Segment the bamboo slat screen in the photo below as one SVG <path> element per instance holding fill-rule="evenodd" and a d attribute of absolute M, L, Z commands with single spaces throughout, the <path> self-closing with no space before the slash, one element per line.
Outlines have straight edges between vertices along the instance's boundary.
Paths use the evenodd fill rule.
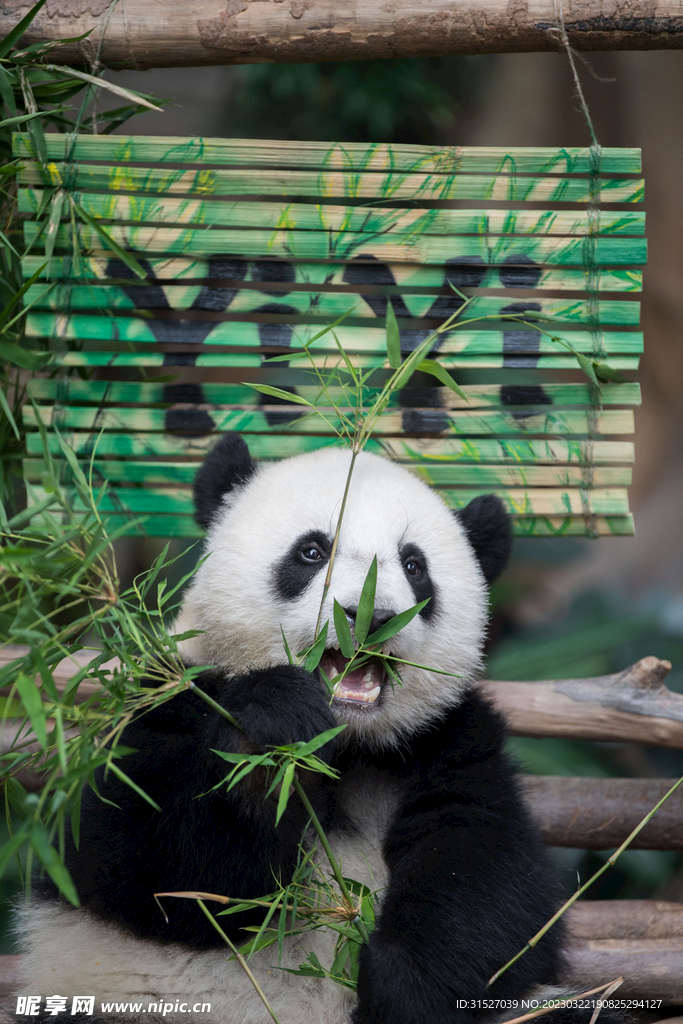
<path fill-rule="evenodd" d="M 241 430 L 257 460 L 282 457 L 339 442 L 318 416 L 301 419 L 302 407 L 258 394 L 244 382 L 270 384 L 313 399 L 318 392 L 299 361 L 268 363 L 346 313 L 335 334 L 353 359 L 364 367 L 384 365 L 387 298 L 398 316 L 402 349 L 407 354 L 463 303 L 448 283 L 473 296 L 466 318 L 488 317 L 440 335 L 437 358 L 463 386 L 467 403 L 423 374 L 398 394 L 379 422 L 368 449 L 406 463 L 457 508 L 483 492 L 497 491 L 513 515 L 517 535 L 632 534 L 626 487 L 631 482 L 633 409 L 641 401 L 638 383 L 611 383 L 598 390 L 579 370 L 574 354 L 534 328 L 534 322 L 569 341 L 575 349 L 622 371 L 636 371 L 642 349 L 638 298 L 646 254 L 640 150 L 603 149 L 598 164 L 588 149 L 492 149 L 107 136 L 47 135 L 48 164 L 36 162 L 28 135 L 16 134 L 13 151 L 23 162 L 19 200 L 31 253 L 23 261 L 27 279 L 45 264 L 46 206 L 60 188 L 87 214 L 76 218 L 65 201 L 50 260 L 26 295 L 28 335 L 53 356 L 46 376 L 31 382 L 32 403 L 24 408 L 29 441 L 24 473 L 41 497 L 42 423 L 54 454 L 59 454 L 57 427 L 85 465 L 94 457 L 95 478 L 111 482 L 103 507 L 114 516 L 144 517 L 138 531 L 163 536 L 201 534 L 191 515 L 191 483 L 198 464 L 222 430 Z M 148 277 L 139 279 L 93 226 L 95 220 L 144 266 Z M 311 348 L 321 368 L 339 360 L 329 333 Z"/>

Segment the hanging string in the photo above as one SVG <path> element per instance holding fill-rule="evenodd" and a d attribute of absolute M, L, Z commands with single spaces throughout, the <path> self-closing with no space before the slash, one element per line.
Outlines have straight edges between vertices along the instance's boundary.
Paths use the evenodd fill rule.
<path fill-rule="evenodd" d="M 567 55 L 574 80 L 575 91 L 591 137 L 589 156 L 589 200 L 587 206 L 588 229 L 582 244 L 582 258 L 586 279 L 587 306 L 593 353 L 594 358 L 602 359 L 605 355 L 604 337 L 600 322 L 599 300 L 600 269 L 597 259 L 597 242 L 600 232 L 601 200 L 601 180 L 600 175 L 602 150 L 597 138 L 578 72 L 574 53 L 566 29 L 563 12 L 563 0 L 553 0 L 559 39 Z M 598 536 L 596 516 L 591 507 L 594 464 L 593 459 L 594 441 L 598 434 L 598 417 L 602 410 L 600 389 L 589 381 L 589 391 L 591 402 L 588 412 L 588 431 L 590 440 L 585 447 L 586 460 L 582 472 L 581 500 L 586 532 L 591 537 Z"/>

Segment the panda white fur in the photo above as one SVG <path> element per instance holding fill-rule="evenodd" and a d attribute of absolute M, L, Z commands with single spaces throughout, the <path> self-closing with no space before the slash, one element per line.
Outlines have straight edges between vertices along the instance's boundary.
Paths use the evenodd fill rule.
<path fill-rule="evenodd" d="M 99 782 L 105 804 L 89 791 L 84 800 L 80 850 L 70 849 L 66 858 L 84 907 L 74 911 L 46 888 L 37 892 L 19 927 L 27 945 L 19 991 L 25 994 L 94 995 L 101 1002 L 141 1003 L 141 1012 L 105 1013 L 102 1020 L 133 1019 L 158 1019 L 223 1024 L 267 1024 L 271 1019 L 253 987 L 193 901 L 163 899 L 166 921 L 153 897 L 154 892 L 196 890 L 252 899 L 274 890 L 273 877 L 291 874 L 308 817 L 295 794 L 277 830 L 274 825 L 275 796 L 264 801 L 262 779 L 252 775 L 238 789 L 204 795 L 226 772 L 226 764 L 210 750 L 262 750 L 269 745 L 308 739 L 341 722 L 348 726 L 320 755 L 341 773 L 337 782 L 319 774 L 306 779 L 307 792 L 343 864 L 343 873 L 380 890 L 378 924 L 362 956 L 357 998 L 328 980 L 294 977 L 279 968 L 273 947 L 258 953 L 250 964 L 282 1024 L 467 1024 L 474 1016 L 461 1000 L 519 997 L 534 986 L 555 981 L 562 931 L 552 932 L 488 991 L 485 983 L 548 918 L 558 902 L 552 873 L 518 793 L 513 769 L 501 751 L 504 734 L 498 716 L 469 686 L 480 670 L 487 609 L 487 585 L 504 566 L 510 550 L 510 523 L 498 498 L 479 498 L 457 515 L 411 472 L 375 456 L 361 453 L 355 465 L 322 621 L 330 620 L 324 667 L 340 666 L 331 608 L 336 597 L 353 626 L 360 590 L 374 556 L 378 566 L 374 626 L 429 597 L 427 607 L 384 647 L 391 654 L 453 675 L 402 665 L 403 687 L 389 685 L 377 662 L 346 679 L 333 704 L 318 677 L 286 662 L 281 631 L 295 652 L 311 644 L 351 455 L 346 449 L 327 449 L 256 468 L 238 435 L 225 435 L 208 456 L 195 482 L 196 516 L 208 529 L 206 559 L 187 595 L 176 631 L 203 630 L 183 647 L 188 662 L 217 666 L 197 681 L 243 724 L 247 739 L 190 692 L 172 700 L 127 729 L 122 742 L 136 750 L 123 767 L 163 808 L 161 815 L 112 776 Z M 288 943 L 281 967 L 297 967 L 311 950 L 329 965 L 335 934 L 325 929 Z M 245 939 L 238 926 L 260 920 L 258 915 L 219 918 L 234 939 Z"/>

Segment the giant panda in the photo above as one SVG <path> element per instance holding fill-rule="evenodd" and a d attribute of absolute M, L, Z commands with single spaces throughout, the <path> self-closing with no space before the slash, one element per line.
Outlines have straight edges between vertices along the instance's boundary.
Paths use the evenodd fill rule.
<path fill-rule="evenodd" d="M 378 891 L 378 922 L 361 954 L 357 996 L 326 979 L 290 975 L 313 952 L 329 966 L 336 934 L 326 928 L 287 940 L 281 964 L 274 946 L 255 955 L 249 964 L 281 1024 L 469 1024 L 487 1000 L 514 1000 L 557 979 L 562 933 L 560 924 L 487 990 L 487 979 L 523 947 L 559 905 L 551 867 L 521 798 L 513 767 L 503 751 L 504 729 L 499 715 L 472 685 L 481 672 L 489 585 L 504 568 L 511 548 L 511 524 L 500 500 L 489 494 L 456 513 L 411 471 L 374 455 L 361 452 L 355 462 L 322 619 L 329 621 L 328 646 L 321 663 L 330 676 L 344 664 L 334 631 L 333 600 L 340 602 L 352 629 L 362 586 L 373 558 L 378 566 L 373 628 L 427 598 L 421 612 L 384 646 L 387 652 L 414 664 L 400 666 L 403 685 L 391 684 L 377 660 L 347 677 L 332 700 L 319 677 L 286 660 L 283 638 L 294 652 L 311 645 L 351 458 L 349 449 L 332 447 L 257 467 L 240 435 L 225 434 L 209 453 L 195 480 L 196 519 L 207 529 L 206 553 L 184 601 L 175 632 L 202 631 L 181 643 L 188 664 L 214 666 L 195 681 L 242 724 L 243 734 L 190 691 L 152 710 L 127 728 L 121 742 L 135 751 L 120 764 L 161 807 L 161 814 L 110 774 L 84 795 L 80 847 L 67 850 L 67 863 L 82 901 L 77 911 L 44 885 L 36 889 L 18 927 L 26 943 L 19 993 L 96 995 L 95 1013 L 83 1021 L 162 1020 L 224 1024 L 270 1024 L 270 1016 L 250 981 L 193 900 L 155 899 L 154 893 L 196 890 L 239 898 L 259 898 L 290 878 L 301 847 L 312 843 L 306 810 L 294 793 L 277 828 L 275 822 L 276 793 L 265 799 L 266 779 L 256 772 L 230 792 L 218 786 L 230 766 L 212 751 L 260 752 L 272 745 L 308 740 L 340 723 L 347 727 L 318 754 L 338 773 L 338 779 L 307 772 L 303 784 L 346 875 Z M 236 943 L 261 913 L 217 918 Z"/>

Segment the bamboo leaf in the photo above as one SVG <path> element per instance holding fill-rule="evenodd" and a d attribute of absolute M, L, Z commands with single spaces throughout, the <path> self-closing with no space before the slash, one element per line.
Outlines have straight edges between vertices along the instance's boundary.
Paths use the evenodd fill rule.
<path fill-rule="evenodd" d="M 6 57 L 17 43 L 36 16 L 45 5 L 46 0 L 39 0 L 30 10 L 5 37 L 0 43 L 0 58 Z"/>
<path fill-rule="evenodd" d="M 368 571 L 361 593 L 357 610 L 354 630 L 356 639 L 360 644 L 364 642 L 368 632 L 374 612 L 374 606 L 377 578 L 377 560 L 375 555 Z"/>
<path fill-rule="evenodd" d="M 311 672 L 315 671 L 319 664 L 325 649 L 329 623 L 326 622 L 317 639 L 311 648 L 306 658 L 304 667 L 306 671 Z"/>
<path fill-rule="evenodd" d="M 305 405 L 315 409 L 314 404 L 297 395 L 284 390 L 266 385 L 260 385 L 247 382 L 242 382 L 247 386 L 252 388 L 264 394 L 295 404 Z"/>
<path fill-rule="evenodd" d="M 619 383 L 630 383 L 629 379 L 619 371 L 611 367 L 607 364 L 594 361 L 593 365 L 597 376 L 600 381 Z"/>
<path fill-rule="evenodd" d="M 336 634 L 340 647 L 341 651 L 345 658 L 350 659 L 354 657 L 355 649 L 348 620 L 346 614 L 341 606 L 335 598 L 333 608 L 333 615 Z"/>
<path fill-rule="evenodd" d="M 443 366 L 435 360 L 429 359 L 425 359 L 418 364 L 417 370 L 429 373 L 454 392 L 461 398 L 469 403 L 469 400 L 458 384 Z"/>
<path fill-rule="evenodd" d="M 109 761 L 108 767 L 118 778 L 131 788 L 152 807 L 159 812 L 161 812 L 161 808 L 150 796 L 116 765 L 114 761 Z"/>
<path fill-rule="evenodd" d="M 201 899 L 218 902 L 224 904 L 230 903 L 230 898 L 222 895 L 198 891 L 175 891 L 173 892 L 162 892 L 154 893 L 154 897 L 168 897 L 194 899 Z"/>
<path fill-rule="evenodd" d="M 4 413 L 14 433 L 17 440 L 21 442 L 21 436 L 12 411 L 5 395 L 3 387 L 0 384 L 0 407 Z"/>
<path fill-rule="evenodd" d="M 393 306 L 390 298 L 388 297 L 386 311 L 386 343 L 387 355 L 390 366 L 394 369 L 398 369 L 401 364 L 400 334 Z"/>
<path fill-rule="evenodd" d="M 80 903 L 73 881 L 67 869 L 49 840 L 46 829 L 42 822 L 38 821 L 32 826 L 30 834 L 30 843 L 49 875 L 62 893 L 74 906 L 79 907 Z"/>
<path fill-rule="evenodd" d="M 74 208 L 79 215 L 89 226 L 95 230 L 105 243 L 139 278 L 144 279 L 147 277 L 147 272 L 135 258 L 115 241 L 96 219 L 90 216 L 79 204 L 72 200 L 72 204 Z"/>
<path fill-rule="evenodd" d="M 7 69 L 0 63 L 0 97 L 7 110 L 16 112 L 16 103 L 11 79 Z"/>
<path fill-rule="evenodd" d="M 62 189 L 58 189 L 54 195 L 52 201 L 45 240 L 45 256 L 47 261 L 51 260 L 62 214 L 63 207 L 65 199 L 65 194 Z"/>
<path fill-rule="evenodd" d="M 39 690 L 36 686 L 34 680 L 22 672 L 16 678 L 15 683 L 26 714 L 30 721 L 34 732 L 43 750 L 47 748 L 46 709 L 41 698 Z"/>
<path fill-rule="evenodd" d="M 282 781 L 277 807 L 275 820 L 276 828 L 279 823 L 288 803 L 292 783 L 296 766 L 295 762 L 290 762 L 286 767 Z"/>
<path fill-rule="evenodd" d="M 373 646 L 377 644 L 383 643 L 395 635 L 409 623 L 429 603 L 430 597 L 407 610 L 398 614 L 384 624 L 370 636 L 366 640 L 364 646 Z"/>
<path fill-rule="evenodd" d="M 38 269 L 12 296 L 10 300 L 3 309 L 0 315 L 0 325 L 4 325 L 10 312 L 20 301 L 28 290 L 37 280 L 47 265 L 45 261 Z"/>
<path fill-rule="evenodd" d="M 163 112 L 162 108 L 154 104 L 142 96 L 105 80 L 70 67 L 46 64 L 46 69 L 77 78 L 87 83 L 106 90 L 124 98 L 135 105 L 140 104 L 157 112 Z"/>
<path fill-rule="evenodd" d="M 297 758 L 307 757 L 333 739 L 346 728 L 346 724 L 344 724 L 325 731 L 312 739 L 298 749 L 296 753 Z"/>
<path fill-rule="evenodd" d="M 593 383 L 599 388 L 600 384 L 594 366 L 593 361 L 584 355 L 578 352 L 574 352 L 580 367 Z"/>
<path fill-rule="evenodd" d="M 281 626 L 281 632 L 284 646 L 288 661 L 289 665 L 295 664 L 295 660 L 293 656 L 284 632 L 282 625 Z"/>
<path fill-rule="evenodd" d="M 47 116 L 51 112 L 47 111 L 37 111 L 32 113 L 20 115 L 0 121 L 0 129 L 8 129 L 18 124 L 34 119 L 34 118 Z"/>
<path fill-rule="evenodd" d="M 10 363 L 23 369 L 32 370 L 39 369 L 46 361 L 46 355 L 49 360 L 49 354 L 45 353 L 38 353 L 11 342 L 0 342 L 0 360 L 6 363 Z"/>
<path fill-rule="evenodd" d="M 0 853 L 0 876 L 4 873 L 10 861 L 29 838 L 29 833 L 28 828 L 24 827 L 18 831 L 4 844 Z"/>

